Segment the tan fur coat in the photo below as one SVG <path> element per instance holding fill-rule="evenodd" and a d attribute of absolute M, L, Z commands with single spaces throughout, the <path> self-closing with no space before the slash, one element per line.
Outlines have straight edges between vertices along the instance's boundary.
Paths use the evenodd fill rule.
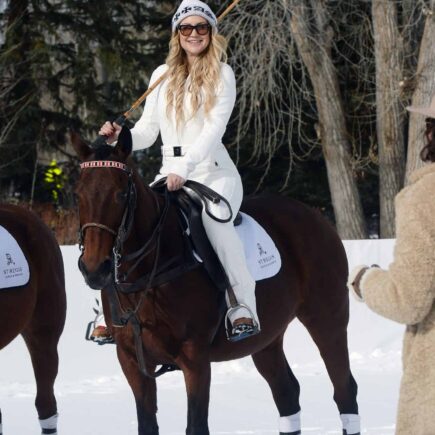
<path fill-rule="evenodd" d="M 372 310 L 385 317 L 407 325 L 403 348 L 403 376 L 401 384 L 396 434 L 401 435 L 435 435 L 435 306 L 434 302 L 435 292 L 435 162 L 414 172 L 411 177 L 411 184 L 400 192 L 396 198 L 396 225 L 397 237 L 394 254 L 394 260 L 388 271 L 380 269 L 371 269 L 364 274 L 361 283 L 362 298 Z"/>

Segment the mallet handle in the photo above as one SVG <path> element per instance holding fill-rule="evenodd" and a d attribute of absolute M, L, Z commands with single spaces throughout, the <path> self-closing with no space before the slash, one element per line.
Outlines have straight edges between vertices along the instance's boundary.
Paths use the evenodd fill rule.
<path fill-rule="evenodd" d="M 91 148 L 96 149 L 106 144 L 107 136 L 103 135 L 98 135 L 97 139 L 91 144 Z M 113 122 L 121 126 L 125 124 L 127 118 L 124 113 L 124 115 L 121 115 Z"/>

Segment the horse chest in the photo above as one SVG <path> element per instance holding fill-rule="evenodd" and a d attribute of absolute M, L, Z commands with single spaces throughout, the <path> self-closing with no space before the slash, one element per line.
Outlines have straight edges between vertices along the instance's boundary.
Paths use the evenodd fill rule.
<path fill-rule="evenodd" d="M 141 329 L 141 340 L 146 361 L 151 364 L 172 363 L 177 357 L 180 347 L 180 341 L 173 337 L 172 333 L 165 328 L 164 327 L 160 328 L 156 326 L 146 325 Z M 116 335 L 116 342 L 130 353 L 136 354 L 136 347 L 135 338 L 132 329 L 129 327 L 114 331 Z"/>

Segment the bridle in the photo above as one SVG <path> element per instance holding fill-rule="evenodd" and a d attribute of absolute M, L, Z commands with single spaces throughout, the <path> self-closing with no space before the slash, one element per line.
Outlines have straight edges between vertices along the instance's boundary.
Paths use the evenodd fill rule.
<path fill-rule="evenodd" d="M 131 323 L 133 330 L 136 352 L 140 369 L 145 376 L 155 378 L 167 372 L 178 369 L 173 364 L 163 364 L 161 368 L 153 373 L 148 372 L 146 365 L 141 335 L 142 326 L 137 314 L 156 276 L 160 253 L 160 234 L 166 220 L 170 203 L 168 193 L 165 189 L 165 204 L 162 212 L 155 192 L 153 194 L 160 217 L 150 237 L 144 245 L 138 250 L 122 257 L 123 244 L 127 239 L 132 228 L 137 199 L 137 193 L 133 178 L 133 172 L 126 164 L 114 161 L 91 161 L 80 164 L 82 170 L 94 168 L 113 168 L 120 169 L 128 175 L 128 181 L 127 200 L 120 226 L 117 231 L 103 224 L 93 222 L 84 224 L 79 231 L 79 240 L 82 256 L 84 252 L 84 240 L 85 230 L 94 227 L 106 231 L 115 236 L 115 241 L 113 247 L 113 283 L 107 287 L 113 326 L 118 327 L 123 327 Z M 122 279 L 126 278 L 153 249 L 155 253 L 151 272 L 137 281 L 147 283 L 134 309 L 123 310 L 118 294 Z M 135 260 L 134 263 L 121 278 L 118 272 L 121 265 L 121 260 L 127 262 Z"/>
<path fill-rule="evenodd" d="M 97 168 L 113 168 L 121 170 L 128 175 L 127 201 L 119 228 L 115 230 L 103 224 L 92 222 L 84 224 L 79 231 L 79 244 L 83 257 L 84 251 L 84 241 L 85 231 L 91 228 L 98 228 L 109 233 L 115 237 L 113 248 L 113 282 L 107 287 L 113 326 L 122 327 L 130 323 L 133 328 L 136 352 L 141 372 L 147 377 L 155 378 L 166 372 L 175 370 L 176 366 L 169 364 L 163 364 L 161 368 L 154 373 L 149 373 L 145 364 L 143 344 L 141 337 L 142 326 L 138 316 L 139 310 L 152 285 L 167 281 L 196 268 L 199 263 L 195 260 L 194 255 L 190 253 L 191 258 L 189 262 L 182 261 L 179 266 L 174 266 L 181 255 L 171 258 L 160 266 L 162 271 L 169 270 L 158 275 L 158 266 L 160 254 L 160 245 L 161 233 L 164 226 L 170 205 L 169 193 L 164 184 L 165 180 L 160 180 L 156 187 L 163 188 L 165 201 L 163 209 L 161 210 L 157 194 L 151 189 L 160 216 L 150 236 L 144 245 L 138 251 L 122 256 L 123 246 L 130 234 L 132 228 L 137 201 L 137 193 L 133 178 L 133 171 L 124 163 L 106 160 L 85 162 L 80 165 L 82 170 Z M 194 190 L 202 199 L 205 205 L 205 210 L 211 217 L 220 222 L 228 222 L 233 219 L 231 207 L 227 200 L 212 190 L 192 180 L 188 180 L 185 185 Z M 138 266 L 143 259 L 154 251 L 154 258 L 151 272 L 137 279 L 130 289 L 126 290 L 122 288 L 131 272 Z M 139 300 L 133 309 L 123 310 L 119 299 L 118 291 L 125 293 L 135 292 L 139 290 L 142 291 Z M 227 205 L 230 215 L 228 219 L 219 219 L 211 214 L 205 199 L 218 204 L 221 200 Z M 132 266 L 120 277 L 119 272 L 122 261 L 127 263 L 133 261 Z M 187 232 L 183 231 L 183 237 L 186 242 L 187 238 Z"/>
<path fill-rule="evenodd" d="M 112 250 L 114 262 L 114 275 L 115 282 L 118 282 L 118 272 L 120 265 L 122 247 L 129 235 L 132 227 L 136 205 L 137 194 L 135 185 L 133 181 L 133 172 L 126 164 L 115 161 L 91 161 L 80 164 L 81 171 L 82 170 L 97 168 L 113 168 L 121 170 L 128 175 L 127 199 L 121 222 L 117 230 L 115 230 L 101 223 L 92 222 L 84 224 L 79 230 L 79 247 L 83 255 L 85 250 L 84 243 L 85 231 L 90 228 L 98 228 L 107 232 L 116 237 Z"/>
<path fill-rule="evenodd" d="M 133 178 L 133 171 L 126 164 L 115 161 L 106 161 L 95 161 L 85 162 L 80 165 L 82 170 L 97 168 L 113 168 L 121 170 L 128 175 L 128 183 L 126 204 L 120 224 L 117 231 L 103 224 L 94 222 L 87 223 L 82 226 L 79 231 L 79 246 L 83 256 L 85 248 L 84 243 L 85 231 L 90 228 L 98 228 L 110 233 L 115 239 L 112 250 L 113 258 L 113 280 L 117 284 L 126 279 L 145 257 L 154 250 L 154 245 L 157 245 L 153 268 L 153 271 L 157 266 L 159 254 L 158 249 L 160 237 L 160 233 L 166 219 L 167 213 L 169 206 L 169 201 L 166 197 L 165 206 L 161 213 L 159 202 L 155 194 L 151 191 L 156 202 L 156 206 L 160 217 L 150 237 L 144 245 L 138 250 L 127 255 L 122 256 L 123 247 L 130 234 L 133 225 L 134 215 L 137 203 L 137 193 Z M 120 276 L 119 271 L 122 261 L 127 262 L 134 261 L 134 263 L 124 275 Z"/>

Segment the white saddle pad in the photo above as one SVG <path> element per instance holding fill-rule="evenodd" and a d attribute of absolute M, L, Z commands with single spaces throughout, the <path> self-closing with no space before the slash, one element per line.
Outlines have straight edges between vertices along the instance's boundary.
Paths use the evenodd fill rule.
<path fill-rule="evenodd" d="M 244 213 L 240 213 L 242 216 L 242 223 L 235 228 L 243 244 L 248 268 L 255 281 L 257 281 L 272 277 L 278 273 L 281 267 L 281 256 L 275 244 L 271 238 L 266 232 L 261 225 L 248 215 Z"/>
<path fill-rule="evenodd" d="M 0 290 L 3 289 L 25 285 L 29 282 L 30 275 L 28 263 L 23 252 L 15 239 L 4 227 L 0 226 Z"/>

